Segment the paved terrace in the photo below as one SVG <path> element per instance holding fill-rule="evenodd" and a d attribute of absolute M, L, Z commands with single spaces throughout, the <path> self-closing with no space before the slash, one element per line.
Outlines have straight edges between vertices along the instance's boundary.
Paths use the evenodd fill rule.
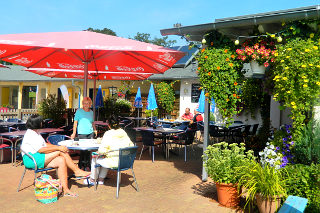
<path fill-rule="evenodd" d="M 116 199 L 116 173 L 112 171 L 108 173 L 108 178 L 103 186 L 99 186 L 96 192 L 93 187 L 88 188 L 82 184 L 83 180 L 70 180 L 71 190 L 79 194 L 79 198 L 64 197 L 60 198 L 56 203 L 46 205 L 36 201 L 35 198 L 32 183 L 33 173 L 28 170 L 22 184 L 22 191 L 16 193 L 16 189 L 23 170 L 23 166 L 13 167 L 8 163 L 0 164 L 0 198 L 1 212 L 6 212 L 10 213 L 17 212 L 47 212 L 110 212 L 203 212 L 215 212 L 219 213 L 232 212 L 236 212 L 236 210 L 223 207 L 218 204 L 213 181 L 201 182 L 201 159 L 202 149 L 196 146 L 193 154 L 186 163 L 183 160 L 183 150 L 181 150 L 181 156 L 170 155 L 170 161 L 164 159 L 159 150 L 156 151 L 154 164 L 152 162 L 148 152 L 144 152 L 141 160 L 135 160 L 134 169 L 139 186 L 140 191 L 136 193 L 134 182 L 130 171 L 123 172 L 119 199 Z M 48 173 L 54 175 L 56 172 Z"/>

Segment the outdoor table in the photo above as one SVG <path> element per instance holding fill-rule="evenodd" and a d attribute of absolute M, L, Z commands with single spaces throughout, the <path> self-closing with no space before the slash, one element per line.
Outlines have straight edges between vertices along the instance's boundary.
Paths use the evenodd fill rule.
<path fill-rule="evenodd" d="M 79 150 L 84 151 L 82 150 L 91 151 L 98 150 L 100 145 L 100 143 L 98 143 L 96 139 L 79 139 L 79 141 L 69 140 L 64 140 L 59 142 L 58 145 L 62 145 L 67 147 L 68 149 L 73 150 Z M 76 145 L 73 144 L 76 142 L 78 142 L 78 144 Z"/>
<path fill-rule="evenodd" d="M 98 121 L 94 121 L 94 124 L 97 128 L 98 132 L 98 136 L 102 136 L 104 133 L 104 132 L 102 131 L 106 131 L 111 128 L 110 127 L 110 126 L 108 122 Z M 100 135 L 100 133 L 103 133 L 103 134 Z"/>
<path fill-rule="evenodd" d="M 222 129 L 222 131 L 224 134 L 224 138 L 228 137 L 229 135 L 230 137 L 230 132 L 235 129 L 238 128 L 246 126 L 242 123 L 232 123 L 230 126 L 226 127 L 226 125 L 222 123 L 213 123 L 215 122 L 211 123 L 208 125 L 216 126 Z M 232 138 L 234 137 L 231 134 Z"/>
<path fill-rule="evenodd" d="M 140 121 L 143 120 L 147 120 L 151 118 L 139 117 L 123 117 L 129 120 L 134 120 L 136 122 L 136 126 L 139 127 L 140 125 Z"/>
<path fill-rule="evenodd" d="M 0 122 L 0 126 L 4 126 L 9 127 L 13 126 L 17 124 L 25 124 L 25 122 L 11 122 L 3 121 L 5 122 Z"/>
<path fill-rule="evenodd" d="M 186 132 L 183 130 L 171 128 L 157 128 L 155 129 L 151 127 L 136 127 L 138 128 L 133 128 L 137 131 L 150 131 L 162 134 L 163 136 L 163 143 L 165 147 L 165 156 L 167 160 L 168 158 L 168 154 L 169 150 L 167 145 L 166 144 L 166 140 L 168 135 L 180 133 Z"/>

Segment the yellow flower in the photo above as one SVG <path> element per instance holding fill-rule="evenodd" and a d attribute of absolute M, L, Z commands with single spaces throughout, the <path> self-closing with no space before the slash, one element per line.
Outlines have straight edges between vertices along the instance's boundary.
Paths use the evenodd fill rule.
<path fill-rule="evenodd" d="M 295 102 L 291 102 L 291 105 L 295 105 Z"/>
<path fill-rule="evenodd" d="M 307 76 L 302 76 L 303 79 L 307 78 L 305 77 Z"/>
<path fill-rule="evenodd" d="M 306 83 L 310 81 L 307 79 L 305 79 L 304 82 L 306 82 Z"/>
<path fill-rule="evenodd" d="M 233 63 L 229 63 L 229 66 L 232 67 L 233 65 Z"/>
<path fill-rule="evenodd" d="M 286 81 L 288 78 L 286 77 L 281 78 Z"/>
<path fill-rule="evenodd" d="M 308 85 L 304 84 L 303 87 L 308 87 Z"/>
<path fill-rule="evenodd" d="M 286 56 L 286 58 L 290 58 L 290 56 Z"/>
<path fill-rule="evenodd" d="M 318 50 L 318 46 L 313 46 L 313 49 Z"/>
<path fill-rule="evenodd" d="M 275 52 L 274 56 L 278 56 L 278 52 Z"/>
<path fill-rule="evenodd" d="M 316 82 L 317 85 L 320 85 L 320 82 Z"/>
<path fill-rule="evenodd" d="M 274 97 L 277 97 L 278 95 L 278 93 L 274 94 Z"/>
<path fill-rule="evenodd" d="M 285 67 L 286 70 L 290 68 L 289 67 Z"/>
<path fill-rule="evenodd" d="M 316 65 L 317 68 L 320 68 L 320 65 Z"/>
<path fill-rule="evenodd" d="M 282 63 L 285 61 L 283 60 L 279 61 Z"/>
<path fill-rule="evenodd" d="M 273 34 L 272 33 L 271 38 L 275 38 L 275 34 Z"/>
<path fill-rule="evenodd" d="M 314 37 L 314 33 L 311 33 L 310 36 L 310 38 L 313 38 Z"/>
<path fill-rule="evenodd" d="M 291 48 L 286 49 L 289 51 L 290 51 L 293 49 Z"/>
<path fill-rule="evenodd" d="M 292 92 L 290 90 L 286 92 L 289 94 Z"/>
<path fill-rule="evenodd" d="M 309 49 L 305 49 L 305 52 L 309 52 L 311 50 Z"/>
<path fill-rule="evenodd" d="M 292 106 L 292 108 L 296 109 L 298 107 L 296 106 Z"/>
<path fill-rule="evenodd" d="M 301 67 L 305 68 L 307 66 L 305 65 L 301 65 Z"/>
<path fill-rule="evenodd" d="M 313 66 L 313 64 L 309 64 L 309 66 Z"/>

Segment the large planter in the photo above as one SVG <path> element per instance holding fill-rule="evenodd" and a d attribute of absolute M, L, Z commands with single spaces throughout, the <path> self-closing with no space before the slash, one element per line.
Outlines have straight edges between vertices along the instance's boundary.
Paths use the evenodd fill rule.
<path fill-rule="evenodd" d="M 222 205 L 228 207 L 233 207 L 238 206 L 239 202 L 240 202 L 240 198 L 239 194 L 237 190 L 237 186 L 233 184 L 217 183 L 216 184 L 216 188 L 218 196 L 218 202 Z"/>
<path fill-rule="evenodd" d="M 251 62 L 250 60 L 251 71 L 252 69 L 253 76 L 263 76 L 265 73 L 266 67 L 262 66 L 264 65 L 259 65 L 259 63 L 257 61 L 253 60 Z"/>
<path fill-rule="evenodd" d="M 273 213 L 277 211 L 277 210 L 280 206 L 281 202 L 281 198 L 278 198 L 280 197 L 274 199 L 266 197 L 261 196 L 263 195 L 257 194 L 256 195 L 256 199 L 258 208 L 260 213 Z"/>

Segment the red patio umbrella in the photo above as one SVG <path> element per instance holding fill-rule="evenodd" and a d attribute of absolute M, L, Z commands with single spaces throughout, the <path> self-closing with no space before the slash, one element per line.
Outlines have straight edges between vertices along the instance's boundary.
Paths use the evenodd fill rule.
<path fill-rule="evenodd" d="M 108 72 L 103 77 L 112 79 L 112 75 L 118 78 L 125 77 L 121 73 L 127 76 L 137 77 L 144 74 L 163 73 L 180 59 L 185 54 L 182 52 L 147 43 L 137 41 L 88 31 L 79 31 L 77 32 L 61 32 L 16 34 L 0 35 L 0 59 L 6 61 L 26 67 L 34 72 L 42 73 L 46 72 L 50 75 L 57 77 L 63 72 L 68 76 L 68 70 L 73 70 L 78 72 L 80 78 L 84 78 L 84 97 L 87 93 L 87 82 L 90 72 L 96 72 L 97 76 L 99 72 Z"/>

